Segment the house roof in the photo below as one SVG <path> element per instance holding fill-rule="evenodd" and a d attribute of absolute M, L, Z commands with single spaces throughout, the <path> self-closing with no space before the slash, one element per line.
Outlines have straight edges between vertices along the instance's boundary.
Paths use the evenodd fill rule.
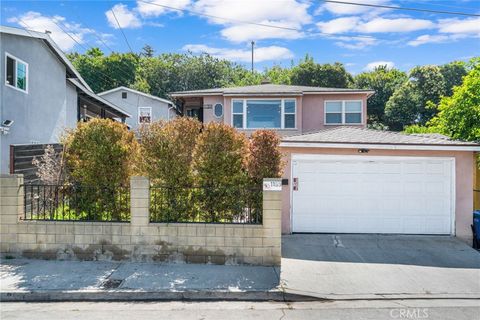
<path fill-rule="evenodd" d="M 120 113 L 120 114 L 128 117 L 132 117 L 132 115 L 127 112 L 114 104 L 94 93 L 93 91 L 89 90 L 84 86 L 82 84 L 78 79 L 72 78 L 67 79 L 74 85 L 82 92 L 91 98 L 99 102 L 104 105 L 108 108 L 115 113 Z"/>
<path fill-rule="evenodd" d="M 165 103 L 173 105 L 175 104 L 172 101 L 165 99 L 149 94 L 139 91 L 123 86 L 119 86 L 119 87 L 112 89 L 99 93 L 98 94 L 99 96 L 103 96 L 113 92 L 122 91 L 127 91 L 146 97 Z"/>
<path fill-rule="evenodd" d="M 239 87 L 219 88 L 174 92 L 170 94 L 173 97 L 189 97 L 209 95 L 223 95 L 227 96 L 244 95 L 292 95 L 315 94 L 323 93 L 338 94 L 345 94 L 364 93 L 371 95 L 375 92 L 371 90 L 358 89 L 336 88 L 317 87 L 290 85 L 268 84 L 262 84 L 260 85 L 245 86 Z"/>
<path fill-rule="evenodd" d="M 81 76 L 79 72 L 77 71 L 69 60 L 64 53 L 58 46 L 50 37 L 48 34 L 40 32 L 24 29 L 4 26 L 0 26 L 0 33 L 10 34 L 38 39 L 46 44 L 57 57 L 66 67 L 70 77 L 75 78 L 88 90 L 92 92 L 92 90 L 86 82 Z"/>
<path fill-rule="evenodd" d="M 453 140 L 445 136 L 438 134 L 406 134 L 398 132 L 376 130 L 349 126 L 342 126 L 325 129 L 315 132 L 289 136 L 282 139 L 281 146 L 288 147 L 292 147 L 299 146 L 306 147 L 310 146 L 315 147 L 369 147 L 373 148 L 381 146 L 382 149 L 422 149 L 426 150 L 443 149 L 480 151 L 480 144 L 472 142 Z"/>

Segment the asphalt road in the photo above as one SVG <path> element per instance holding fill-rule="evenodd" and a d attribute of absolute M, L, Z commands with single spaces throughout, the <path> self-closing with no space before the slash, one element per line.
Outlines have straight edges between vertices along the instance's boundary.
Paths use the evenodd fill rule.
<path fill-rule="evenodd" d="M 480 300 L 474 300 L 362 300 L 358 301 L 310 302 L 300 303 L 248 302 L 151 302 L 147 303 L 115 302 L 72 302 L 50 303 L 0 303 L 0 316 L 1 320 L 15 319 L 55 320 L 84 319 L 92 320 L 119 319 L 135 320 L 140 319 L 166 319 L 171 320 L 182 319 L 216 319 L 220 320 L 229 319 L 323 319 L 353 319 L 357 320 L 366 319 L 403 319 L 480 320 Z"/>

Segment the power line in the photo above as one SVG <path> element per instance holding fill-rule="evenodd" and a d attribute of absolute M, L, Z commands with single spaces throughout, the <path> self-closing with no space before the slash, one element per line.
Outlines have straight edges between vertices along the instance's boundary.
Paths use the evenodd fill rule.
<path fill-rule="evenodd" d="M 393 6 L 385 5 L 380 5 L 364 3 L 348 2 L 344 1 L 326 0 L 322 2 L 348 5 L 361 6 L 377 8 L 391 9 L 409 11 L 423 12 L 432 13 L 442 14 L 457 15 L 477 17 L 480 17 L 480 14 L 477 14 L 462 12 L 445 11 L 437 10 L 427 9 L 408 7 Z"/>
<path fill-rule="evenodd" d="M 228 18 L 207 14 L 193 10 L 175 7 L 170 6 L 151 2 L 143 0 L 136 0 L 140 2 L 160 7 L 176 11 L 189 13 L 194 15 L 207 17 L 237 23 L 254 25 L 258 26 L 278 29 L 291 31 L 302 32 L 306 33 L 302 29 L 271 24 L 259 23 L 251 21 Z M 321 32 L 309 33 L 306 34 L 315 35 L 322 35 L 336 37 L 346 37 L 355 38 L 370 39 L 375 40 L 379 38 L 369 36 L 357 35 L 337 34 Z"/>
<path fill-rule="evenodd" d="M 110 9 L 117 24 L 130 50 L 130 52 L 134 53 L 133 52 L 133 51 L 124 32 L 123 29 L 120 24 L 117 18 L 113 9 L 114 8 Z"/>

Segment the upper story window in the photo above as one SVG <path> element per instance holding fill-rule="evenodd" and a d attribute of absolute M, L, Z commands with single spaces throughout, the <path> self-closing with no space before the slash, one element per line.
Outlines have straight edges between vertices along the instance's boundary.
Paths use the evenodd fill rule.
<path fill-rule="evenodd" d="M 138 110 L 138 123 L 140 124 L 144 124 L 151 123 L 152 121 L 152 108 L 150 107 L 139 107 Z"/>
<path fill-rule="evenodd" d="M 296 126 L 296 99 L 244 99 L 240 100 L 236 99 L 232 101 L 232 124 L 235 128 L 250 129 L 259 129 L 263 128 L 276 129 L 294 129 Z"/>
<path fill-rule="evenodd" d="M 28 89 L 28 64 L 21 60 L 7 53 L 5 55 L 5 84 L 16 89 L 21 91 L 28 92 L 27 87 Z"/>
<path fill-rule="evenodd" d="M 340 100 L 338 101 L 325 101 L 325 124 L 362 124 L 362 100 Z"/>
<path fill-rule="evenodd" d="M 127 99 L 127 92 L 124 91 L 120 94 L 122 95 L 122 99 Z"/>

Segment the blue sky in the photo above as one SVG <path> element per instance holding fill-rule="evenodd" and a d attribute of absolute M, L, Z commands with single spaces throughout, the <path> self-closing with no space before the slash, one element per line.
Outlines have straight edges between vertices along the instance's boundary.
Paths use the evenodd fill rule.
<path fill-rule="evenodd" d="M 379 64 L 386 64 L 406 71 L 416 65 L 440 64 L 455 60 L 466 60 L 480 53 L 480 17 L 474 17 L 371 8 L 351 5 L 328 3 L 318 0 L 140 0 L 136 1 L 1 1 L 1 25 L 23 27 L 38 31 L 50 30 L 52 37 L 64 51 L 85 51 L 85 47 L 99 46 L 106 54 L 111 50 L 125 52 L 130 51 L 112 14 L 114 12 L 133 50 L 138 52 L 147 43 L 158 52 L 185 52 L 189 50 L 195 53 L 205 52 L 249 66 L 250 62 L 250 41 L 256 41 L 255 68 L 259 70 L 275 64 L 287 66 L 309 54 L 319 63 L 343 62 L 352 73 L 357 73 L 370 69 Z M 459 0 L 453 1 L 349 0 L 355 2 L 412 7 L 444 11 L 457 11 L 480 14 L 480 0 Z M 286 29 L 266 27 L 244 23 L 245 21 L 282 27 Z M 161 5 L 187 10 L 183 11 L 166 8 Z"/>

